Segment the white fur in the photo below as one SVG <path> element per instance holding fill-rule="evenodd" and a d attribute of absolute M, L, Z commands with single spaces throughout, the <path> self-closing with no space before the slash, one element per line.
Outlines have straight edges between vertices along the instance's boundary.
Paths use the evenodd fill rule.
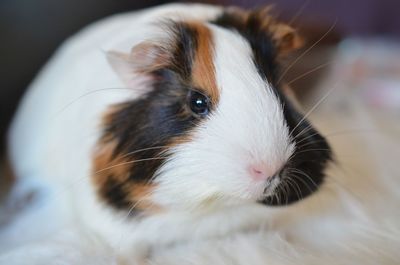
<path fill-rule="evenodd" d="M 272 94 L 270 86 L 262 81 L 250 59 L 250 49 L 239 35 L 211 26 L 216 46 L 215 61 L 217 81 L 221 92 L 221 99 L 216 112 L 192 135 L 195 140 L 173 150 L 171 159 L 160 171 L 160 188 L 152 196 L 164 204 L 177 210 L 141 219 L 130 219 L 100 203 L 96 198 L 89 177 L 93 147 L 99 136 L 98 123 L 102 113 L 111 104 L 137 96 L 136 90 L 120 89 L 95 90 L 109 88 L 122 88 L 122 83 L 112 72 L 106 61 L 104 51 L 112 50 L 129 51 L 132 46 L 154 36 L 153 25 L 147 26 L 156 19 L 176 13 L 180 16 L 202 19 L 214 17 L 221 9 L 209 6 L 168 5 L 140 13 L 117 16 L 91 26 L 64 45 L 31 86 L 19 109 L 10 131 L 10 155 L 20 183 L 31 183 L 44 199 L 31 205 L 31 210 L 21 212 L 12 223 L 0 230 L 0 264 L 144 264 L 235 264 L 397 264 L 400 257 L 398 250 L 400 245 L 399 210 L 397 206 L 399 181 L 393 171 L 382 176 L 373 162 L 351 163 L 338 149 L 339 165 L 330 168 L 328 181 L 319 192 L 297 204 L 288 207 L 270 208 L 252 203 L 263 190 L 252 183 L 244 171 L 250 157 L 278 168 L 291 154 L 292 148 L 279 103 Z M 381 149 L 375 146 L 368 150 L 369 139 L 355 136 L 350 142 L 358 144 L 365 155 Z M 352 115 L 348 119 L 354 126 L 354 121 L 370 122 L 361 119 L 364 108 L 351 103 Z M 328 127 L 341 118 L 331 111 L 329 115 L 325 114 L 317 122 Z M 221 209 L 209 205 L 222 203 L 231 204 Z M 347 168 L 349 164 L 364 171 L 360 172 Z M 20 192 L 15 192 L 11 200 L 18 200 Z M 206 164 L 198 163 L 203 159 L 210 162 Z M 30 232 L 18 233 L 22 228 Z"/>
<path fill-rule="evenodd" d="M 195 207 L 201 202 L 212 203 L 228 203 L 233 199 L 236 204 L 239 199 L 252 202 L 264 197 L 265 181 L 256 182 L 249 176 L 248 167 L 252 164 L 264 164 L 275 173 L 282 167 L 292 154 L 294 149 L 289 137 L 289 132 L 283 116 L 282 107 L 273 92 L 271 87 L 260 76 L 252 59 L 252 53 L 249 45 L 238 33 L 208 25 L 212 30 L 215 49 L 214 51 L 217 85 L 220 90 L 220 100 L 215 111 L 191 136 L 192 140 L 187 143 L 179 145 L 172 151 L 173 155 L 160 171 L 160 176 L 155 180 L 159 185 L 153 196 L 155 201 L 164 205 L 181 207 L 183 201 L 188 208 Z"/>

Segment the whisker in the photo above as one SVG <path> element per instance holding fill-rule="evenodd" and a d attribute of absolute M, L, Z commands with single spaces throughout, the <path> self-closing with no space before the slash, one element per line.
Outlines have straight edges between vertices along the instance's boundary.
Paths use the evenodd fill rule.
<path fill-rule="evenodd" d="M 319 134 L 317 131 L 316 133 L 314 133 L 304 138 L 299 141 L 296 141 L 296 145 L 297 145 Z M 327 138 L 330 136 L 334 136 L 336 133 L 340 133 L 345 131 L 339 131 L 329 134 L 323 134 L 324 137 Z"/>
<path fill-rule="evenodd" d="M 322 104 L 323 101 L 336 89 L 339 82 L 338 82 L 330 89 L 329 89 L 325 95 L 310 109 L 298 123 L 291 131 L 289 135 L 290 136 L 292 136 L 293 132 L 301 125 L 301 123 L 305 121 L 319 105 Z M 296 138 L 296 137 L 297 136 L 293 137 Z"/>
<path fill-rule="evenodd" d="M 279 84 L 290 69 L 303 57 L 310 51 L 320 42 L 333 30 L 337 23 L 337 17 L 331 27 L 327 30 L 327 32 L 320 37 L 317 41 L 303 52 L 290 64 L 289 65 L 281 75 L 277 82 Z"/>
<path fill-rule="evenodd" d="M 325 134 L 322 135 L 326 138 L 327 138 L 340 135 L 360 133 L 375 133 L 379 134 L 381 133 L 385 133 L 384 131 L 373 129 L 369 129 L 349 129 L 337 131 Z M 319 134 L 320 133 L 315 133 L 310 135 L 305 138 L 301 139 L 301 140 L 296 142 L 296 144 L 298 144 L 314 136 Z"/>
<path fill-rule="evenodd" d="M 295 136 L 294 137 L 295 140 L 299 138 L 297 137 L 299 137 L 304 133 L 310 132 L 309 131 L 313 128 L 311 124 L 309 125 L 308 125 Z"/>
<path fill-rule="evenodd" d="M 316 144 L 321 142 L 325 142 L 325 140 L 313 140 L 313 141 L 306 143 L 305 143 L 301 145 L 295 146 L 298 148 L 296 149 L 301 149 L 307 146 Z"/>
<path fill-rule="evenodd" d="M 314 191 L 307 182 L 305 182 L 302 178 L 295 174 L 291 174 L 291 177 L 293 177 L 297 179 L 302 182 L 305 186 L 310 192 L 311 193 L 315 192 Z"/>
<path fill-rule="evenodd" d="M 305 0 L 298 10 L 289 22 L 287 22 L 287 25 L 292 25 L 292 24 L 303 12 L 310 2 L 310 0 Z"/>
<path fill-rule="evenodd" d="M 278 205 L 281 205 L 280 196 L 279 198 L 278 193 L 274 193 L 274 197 L 276 198 Z"/>
<path fill-rule="evenodd" d="M 297 197 L 300 199 L 301 199 L 305 196 L 303 196 L 300 188 L 298 184 L 291 179 L 289 178 L 285 178 L 287 182 L 291 185 L 296 193 Z"/>
<path fill-rule="evenodd" d="M 304 153 L 316 151 L 333 151 L 330 149 L 316 148 L 314 149 L 309 149 L 303 150 L 296 152 L 294 152 L 293 157 L 290 158 L 292 159 L 298 155 L 302 153 Z M 343 153 L 339 155 L 342 157 L 349 157 L 347 158 L 357 157 L 358 155 L 359 154 L 355 154 Z M 318 163 L 320 161 L 314 160 L 307 160 L 307 162 L 314 162 Z M 333 155 L 335 155 L 334 153 Z"/>
<path fill-rule="evenodd" d="M 306 76 L 315 72 L 321 69 L 334 63 L 335 62 L 331 61 L 326 63 L 321 64 L 310 70 L 302 74 L 288 82 L 287 85 L 290 85 L 295 82 Z"/>
<path fill-rule="evenodd" d="M 318 188 L 318 186 L 312 178 L 307 174 L 303 171 L 298 169 L 291 169 L 298 173 L 304 176 L 309 179 L 312 184 L 317 188 Z"/>
<path fill-rule="evenodd" d="M 295 153 L 297 154 L 313 151 L 331 151 L 330 149 L 324 148 L 312 148 L 314 149 L 310 149 L 302 150 Z"/>
<path fill-rule="evenodd" d="M 130 152 L 127 153 L 121 156 L 121 158 L 123 158 L 140 152 L 151 150 L 165 148 L 171 147 L 167 145 L 162 145 L 164 146 L 157 146 L 144 148 L 140 149 Z"/>
<path fill-rule="evenodd" d="M 130 90 L 127 88 L 103 88 L 101 89 L 93 90 L 86 93 L 80 96 L 68 103 L 64 106 L 58 111 L 56 113 L 53 118 L 53 119 L 57 117 L 58 116 L 69 107 L 75 103 L 79 100 L 83 98 L 92 94 L 104 91 L 115 90 Z"/>
<path fill-rule="evenodd" d="M 128 212 L 125 217 L 124 219 L 127 220 L 130 216 L 131 214 L 134 210 L 138 203 L 139 202 L 135 202 L 135 204 L 134 202 L 130 208 L 129 208 Z"/>
<path fill-rule="evenodd" d="M 166 157 L 151 157 L 153 158 L 148 158 L 140 159 L 124 162 L 114 165 L 104 168 L 93 173 L 96 174 L 97 174 L 110 169 L 120 166 L 129 164 L 133 164 L 139 162 L 149 161 L 154 160 L 160 160 L 168 158 Z"/>
<path fill-rule="evenodd" d="M 290 188 L 288 186 L 287 182 L 285 181 L 282 182 L 283 186 L 284 194 L 285 205 L 288 205 L 289 201 L 289 194 Z"/>

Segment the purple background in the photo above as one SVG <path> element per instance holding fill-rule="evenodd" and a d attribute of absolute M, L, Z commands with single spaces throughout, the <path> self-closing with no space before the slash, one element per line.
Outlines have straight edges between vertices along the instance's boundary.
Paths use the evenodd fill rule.
<path fill-rule="evenodd" d="M 40 68 L 64 39 L 75 32 L 83 26 L 102 17 L 115 13 L 169 2 L 161 0 L 55 0 L 0 0 L 0 7 L 0 78 L 0 139 L 3 139 L 6 127 L 19 99 L 26 87 Z M 219 1 L 202 1 L 211 3 L 249 7 L 264 5 L 270 3 L 275 3 L 276 9 L 280 11 L 282 16 L 290 20 L 303 5 L 304 9 L 294 24 L 301 21 L 306 22 L 310 25 L 326 29 L 337 19 L 336 31 L 345 35 L 359 35 L 363 36 L 376 35 L 396 38 L 400 38 L 400 1 L 392 0 L 302 0 L 251 1 L 243 0 L 221 0 Z"/>

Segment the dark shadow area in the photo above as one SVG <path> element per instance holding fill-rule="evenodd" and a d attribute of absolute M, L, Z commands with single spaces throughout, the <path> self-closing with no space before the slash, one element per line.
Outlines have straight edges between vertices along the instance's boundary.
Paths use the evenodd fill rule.
<path fill-rule="evenodd" d="M 0 139 L 4 139 L 6 129 L 20 97 L 30 82 L 62 41 L 86 25 L 103 17 L 113 14 L 160 4 L 167 2 L 162 0 L 133 1 L 129 0 L 87 0 L 83 1 L 75 0 L 2 0 L 0 4 L 0 69 L 1 73 L 0 84 Z M 5 144 L 2 140 L 0 149 Z"/>

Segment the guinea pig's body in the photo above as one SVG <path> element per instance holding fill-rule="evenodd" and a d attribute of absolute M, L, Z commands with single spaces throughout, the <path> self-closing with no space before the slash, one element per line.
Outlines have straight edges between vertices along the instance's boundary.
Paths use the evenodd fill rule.
<path fill-rule="evenodd" d="M 284 238 L 284 222 L 289 223 L 294 227 L 303 227 L 310 217 L 306 216 L 320 203 L 331 204 L 335 196 L 310 197 L 292 206 L 273 207 L 268 205 L 278 204 L 283 205 L 299 200 L 314 192 L 323 181 L 332 156 L 329 145 L 297 111 L 282 89 L 279 73 L 279 59 L 288 50 L 296 48 L 299 41 L 290 28 L 275 21 L 264 11 L 247 12 L 200 5 L 170 5 L 145 11 L 113 17 L 89 27 L 66 43 L 33 83 L 21 104 L 9 133 L 9 152 L 17 183 L 11 197 L 17 200 L 28 190 L 37 189 L 35 199 L 3 234 L 9 248 L 30 242 L 22 251 L 9 255 L 17 264 L 25 264 L 21 253 L 31 253 L 31 264 L 43 264 L 72 250 L 64 259 L 69 264 L 137 264 L 162 249 L 188 242 L 219 239 L 247 232 L 273 229 Z M 301 231 L 296 241 L 314 242 L 308 232 Z M 14 235 L 23 231 L 24 239 Z M 299 218 L 293 226 L 294 215 Z M 324 230 L 317 225 L 314 231 Z"/>

